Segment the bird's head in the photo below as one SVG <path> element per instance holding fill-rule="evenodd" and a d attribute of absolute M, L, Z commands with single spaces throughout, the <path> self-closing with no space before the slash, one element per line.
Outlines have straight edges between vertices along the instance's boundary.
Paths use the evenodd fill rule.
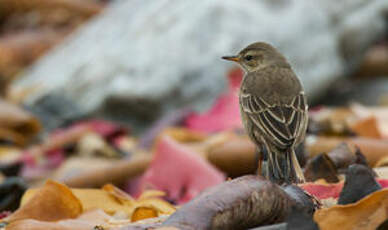
<path fill-rule="evenodd" d="M 250 45 L 240 51 L 238 55 L 232 56 L 226 56 L 222 57 L 223 59 L 236 62 L 240 64 L 245 71 L 250 72 L 256 71 L 268 66 L 272 65 L 286 67 L 290 67 L 287 61 L 281 53 L 277 51 L 274 47 L 266 43 L 262 42 L 258 42 Z"/>

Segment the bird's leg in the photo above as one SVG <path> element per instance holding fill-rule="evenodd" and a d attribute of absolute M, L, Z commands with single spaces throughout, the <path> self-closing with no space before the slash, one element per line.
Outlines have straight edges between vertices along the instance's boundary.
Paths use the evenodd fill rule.
<path fill-rule="evenodd" d="M 259 147 L 256 147 L 255 152 L 255 162 L 257 163 L 257 167 L 256 174 L 259 175 L 265 176 L 263 172 L 263 165 L 264 157 L 266 153 L 266 148 L 263 146 Z"/>

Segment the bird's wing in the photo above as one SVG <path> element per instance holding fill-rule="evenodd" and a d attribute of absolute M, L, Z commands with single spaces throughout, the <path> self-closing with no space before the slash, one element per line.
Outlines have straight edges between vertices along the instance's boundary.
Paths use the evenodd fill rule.
<path fill-rule="evenodd" d="M 289 104 L 270 104 L 261 98 L 250 94 L 241 94 L 240 97 L 242 109 L 255 125 L 260 133 L 278 147 L 285 149 L 295 144 L 296 140 L 305 130 L 307 119 L 307 106 L 303 92 L 292 99 Z"/>

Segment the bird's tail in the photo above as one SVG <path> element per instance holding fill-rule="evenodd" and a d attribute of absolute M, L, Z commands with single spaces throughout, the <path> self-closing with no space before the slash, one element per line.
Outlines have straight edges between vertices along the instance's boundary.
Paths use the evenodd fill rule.
<path fill-rule="evenodd" d="M 295 150 L 291 148 L 285 151 L 283 150 L 275 150 L 267 149 L 264 159 L 262 167 L 262 172 L 265 177 L 270 180 L 278 184 L 288 183 L 302 183 L 305 181 L 303 172 L 296 157 Z"/>

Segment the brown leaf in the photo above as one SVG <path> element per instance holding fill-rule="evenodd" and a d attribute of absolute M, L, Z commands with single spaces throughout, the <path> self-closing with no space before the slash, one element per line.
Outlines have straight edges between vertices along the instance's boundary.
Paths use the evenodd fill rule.
<path fill-rule="evenodd" d="M 364 165 L 357 164 L 353 164 L 348 167 L 346 174 L 346 179 L 337 204 L 346 204 L 353 203 L 370 194 L 376 191 L 381 189 L 381 185 L 377 182 L 375 178 L 375 174 L 373 170 Z"/>
<path fill-rule="evenodd" d="M 300 206 L 309 211 L 314 209 L 313 201 L 310 196 L 306 195 L 301 188 L 292 185 L 285 188 L 279 186 L 259 176 L 254 176 L 250 175 L 237 178 L 212 187 L 204 191 L 197 197 L 181 207 L 164 222 L 162 226 L 175 227 L 185 229 L 245 229 L 257 226 L 268 224 L 278 223 L 284 220 L 293 205 Z"/>
<path fill-rule="evenodd" d="M 388 144 L 387 140 L 362 137 L 350 137 L 346 138 L 330 137 L 318 137 L 306 142 L 308 143 L 307 147 L 310 157 L 317 155 L 323 152 L 329 152 L 341 143 L 344 142 L 350 146 L 355 149 L 356 146 L 360 148 L 361 151 L 365 156 L 370 165 L 374 166 L 378 160 L 387 155 Z"/>
<path fill-rule="evenodd" d="M 230 134 L 226 136 L 225 140 L 218 144 L 210 148 L 207 154 L 208 160 L 218 168 L 227 173 L 230 177 L 235 177 L 254 173 L 257 168 L 257 164 L 255 160 L 255 145 L 251 142 L 247 136 L 240 136 Z"/>
<path fill-rule="evenodd" d="M 307 181 L 315 181 L 322 178 L 331 183 L 335 183 L 339 182 L 339 180 L 337 176 L 337 172 L 335 164 L 333 162 L 329 156 L 325 153 L 323 153 L 309 160 L 306 166 L 304 171 L 305 177 Z"/>
<path fill-rule="evenodd" d="M 318 224 L 321 230 L 325 230 L 338 229 L 339 225 L 342 230 L 373 230 L 381 224 L 387 218 L 388 198 L 388 189 L 384 189 L 371 194 L 356 203 L 345 205 L 336 205 L 330 208 L 322 209 L 316 211 L 314 215 L 314 219 Z"/>
<path fill-rule="evenodd" d="M 347 143 L 342 142 L 344 143 L 341 143 L 328 153 L 328 155 L 333 162 L 336 168 L 337 169 L 346 168 L 350 165 L 354 163 L 356 159 L 355 150 L 355 149 L 352 145 L 352 149 Z"/>
<path fill-rule="evenodd" d="M 354 115 L 352 111 L 348 108 L 342 107 L 333 108 L 327 107 L 323 107 L 325 108 L 321 108 L 317 111 L 310 112 L 309 114 L 313 124 L 316 131 L 319 131 L 319 134 L 328 135 L 345 135 L 349 134 L 349 130 L 348 123 L 349 119 L 352 119 Z"/>
<path fill-rule="evenodd" d="M 19 145 L 24 145 L 33 137 L 39 132 L 41 127 L 39 121 L 35 118 L 29 113 L 23 110 L 17 106 L 0 99 L 0 139 L 10 141 L 15 143 Z"/>

